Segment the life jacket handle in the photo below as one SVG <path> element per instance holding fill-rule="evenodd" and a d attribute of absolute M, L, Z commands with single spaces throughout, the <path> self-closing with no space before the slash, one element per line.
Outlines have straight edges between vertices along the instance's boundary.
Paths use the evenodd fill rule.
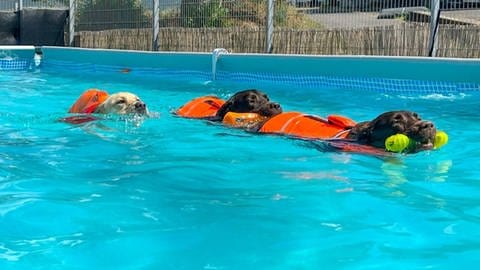
<path fill-rule="evenodd" d="M 329 115 L 327 118 L 328 122 L 330 122 L 330 123 L 338 126 L 344 129 L 350 129 L 357 124 L 356 123 L 356 122 L 349 118 L 344 116 L 338 115 Z"/>
<path fill-rule="evenodd" d="M 316 115 L 304 114 L 301 115 L 318 121 L 335 125 L 343 129 L 349 129 L 356 125 L 356 122 L 349 118 L 344 116 L 338 115 L 328 115 L 326 119 Z"/>

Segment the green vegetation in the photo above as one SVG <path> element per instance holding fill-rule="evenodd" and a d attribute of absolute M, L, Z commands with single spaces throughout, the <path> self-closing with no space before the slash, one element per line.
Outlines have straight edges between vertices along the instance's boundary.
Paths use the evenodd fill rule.
<path fill-rule="evenodd" d="M 267 10 L 267 1 L 263 0 L 245 0 L 241 1 L 223 0 L 182 0 L 179 17 L 181 20 L 180 25 L 184 27 L 221 27 L 236 26 L 253 28 L 264 27 L 266 24 Z M 307 28 L 318 27 L 318 25 L 304 14 L 300 13 L 291 5 L 287 4 L 287 0 L 275 0 L 274 23 L 277 27 L 297 28 Z M 167 15 L 171 16 L 173 15 L 170 11 Z"/>
<path fill-rule="evenodd" d="M 183 0 L 180 7 L 181 12 L 180 16 L 182 21 L 181 25 L 185 27 L 224 27 L 228 26 L 229 22 L 227 19 L 229 11 L 228 8 L 223 5 L 223 1 L 219 0 L 204 1 L 194 0 Z"/>
<path fill-rule="evenodd" d="M 77 2 L 79 28 L 82 30 L 99 30 L 110 29 L 133 28 L 138 28 L 149 27 L 151 24 L 151 19 L 142 5 L 140 0 L 81 0 Z"/>
<path fill-rule="evenodd" d="M 249 29 L 258 29 L 266 26 L 267 10 L 267 0 L 182 0 L 179 6 L 160 11 L 160 27 L 169 27 L 207 28 L 212 27 L 241 27 Z M 152 10 L 143 6 L 141 0 L 77 0 L 77 26 L 79 30 L 88 31 L 129 28 L 147 28 L 152 26 Z M 297 11 L 295 7 L 287 3 L 287 0 L 275 0 L 274 25 L 277 27 L 303 29 L 312 28 L 319 28 L 318 24 L 302 13 Z M 54 0 L 58 1 L 69 1 L 67 0 Z"/>

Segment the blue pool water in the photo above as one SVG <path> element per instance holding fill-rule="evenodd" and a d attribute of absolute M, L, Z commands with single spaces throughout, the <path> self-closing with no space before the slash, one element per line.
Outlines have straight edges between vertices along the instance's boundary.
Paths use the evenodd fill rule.
<path fill-rule="evenodd" d="M 167 75 L 157 77 L 131 72 L 125 75 L 117 71 L 78 72 L 53 67 L 32 71 L 3 71 L 0 78 L 0 269 L 392 269 L 469 269 L 480 263 L 480 196 L 478 104 L 480 100 L 479 92 L 471 91 L 442 94 L 403 92 L 390 93 L 372 90 L 317 88 L 250 81 L 238 82 L 229 81 L 213 82 L 202 76 Z M 192 98 L 212 93 L 225 98 L 244 88 L 260 88 L 287 110 L 297 110 L 319 115 L 342 114 L 359 121 L 372 119 L 383 111 L 402 109 L 414 110 L 449 134 L 450 142 L 440 150 L 386 159 L 357 154 L 322 152 L 303 142 L 276 136 L 258 136 L 197 120 L 174 117 L 170 112 Z M 111 93 L 126 90 L 137 93 L 157 116 L 140 122 L 112 117 L 79 127 L 59 122 L 75 99 L 86 89 L 92 87 L 104 89 Z"/>

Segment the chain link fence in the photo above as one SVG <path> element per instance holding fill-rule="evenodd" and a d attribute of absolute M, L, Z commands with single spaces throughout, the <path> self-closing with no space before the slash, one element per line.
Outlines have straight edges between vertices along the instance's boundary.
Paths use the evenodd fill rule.
<path fill-rule="evenodd" d="M 68 8 L 68 6 L 69 0 L 14 0 L 0 0 L 0 11 L 18 11 L 19 9 L 26 8 Z"/>
<path fill-rule="evenodd" d="M 429 0 L 62 0 L 2 0 L 0 4 L 0 10 L 16 10 L 21 6 L 25 8 L 69 8 L 72 1 L 74 24 L 72 45 L 83 47 L 146 50 L 207 52 L 220 47 L 232 52 L 247 53 L 325 54 L 423 56 L 432 55 L 432 46 L 436 56 L 455 57 L 480 57 L 480 0 L 441 0 L 437 2 Z"/>

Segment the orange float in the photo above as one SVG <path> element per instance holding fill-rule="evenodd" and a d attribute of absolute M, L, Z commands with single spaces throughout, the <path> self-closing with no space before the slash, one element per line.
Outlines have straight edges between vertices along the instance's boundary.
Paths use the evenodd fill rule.
<path fill-rule="evenodd" d="M 222 121 L 222 123 L 228 126 L 239 128 L 246 128 L 254 126 L 268 119 L 267 117 L 259 115 L 260 114 L 254 113 L 242 113 L 228 112 L 224 117 Z"/>

